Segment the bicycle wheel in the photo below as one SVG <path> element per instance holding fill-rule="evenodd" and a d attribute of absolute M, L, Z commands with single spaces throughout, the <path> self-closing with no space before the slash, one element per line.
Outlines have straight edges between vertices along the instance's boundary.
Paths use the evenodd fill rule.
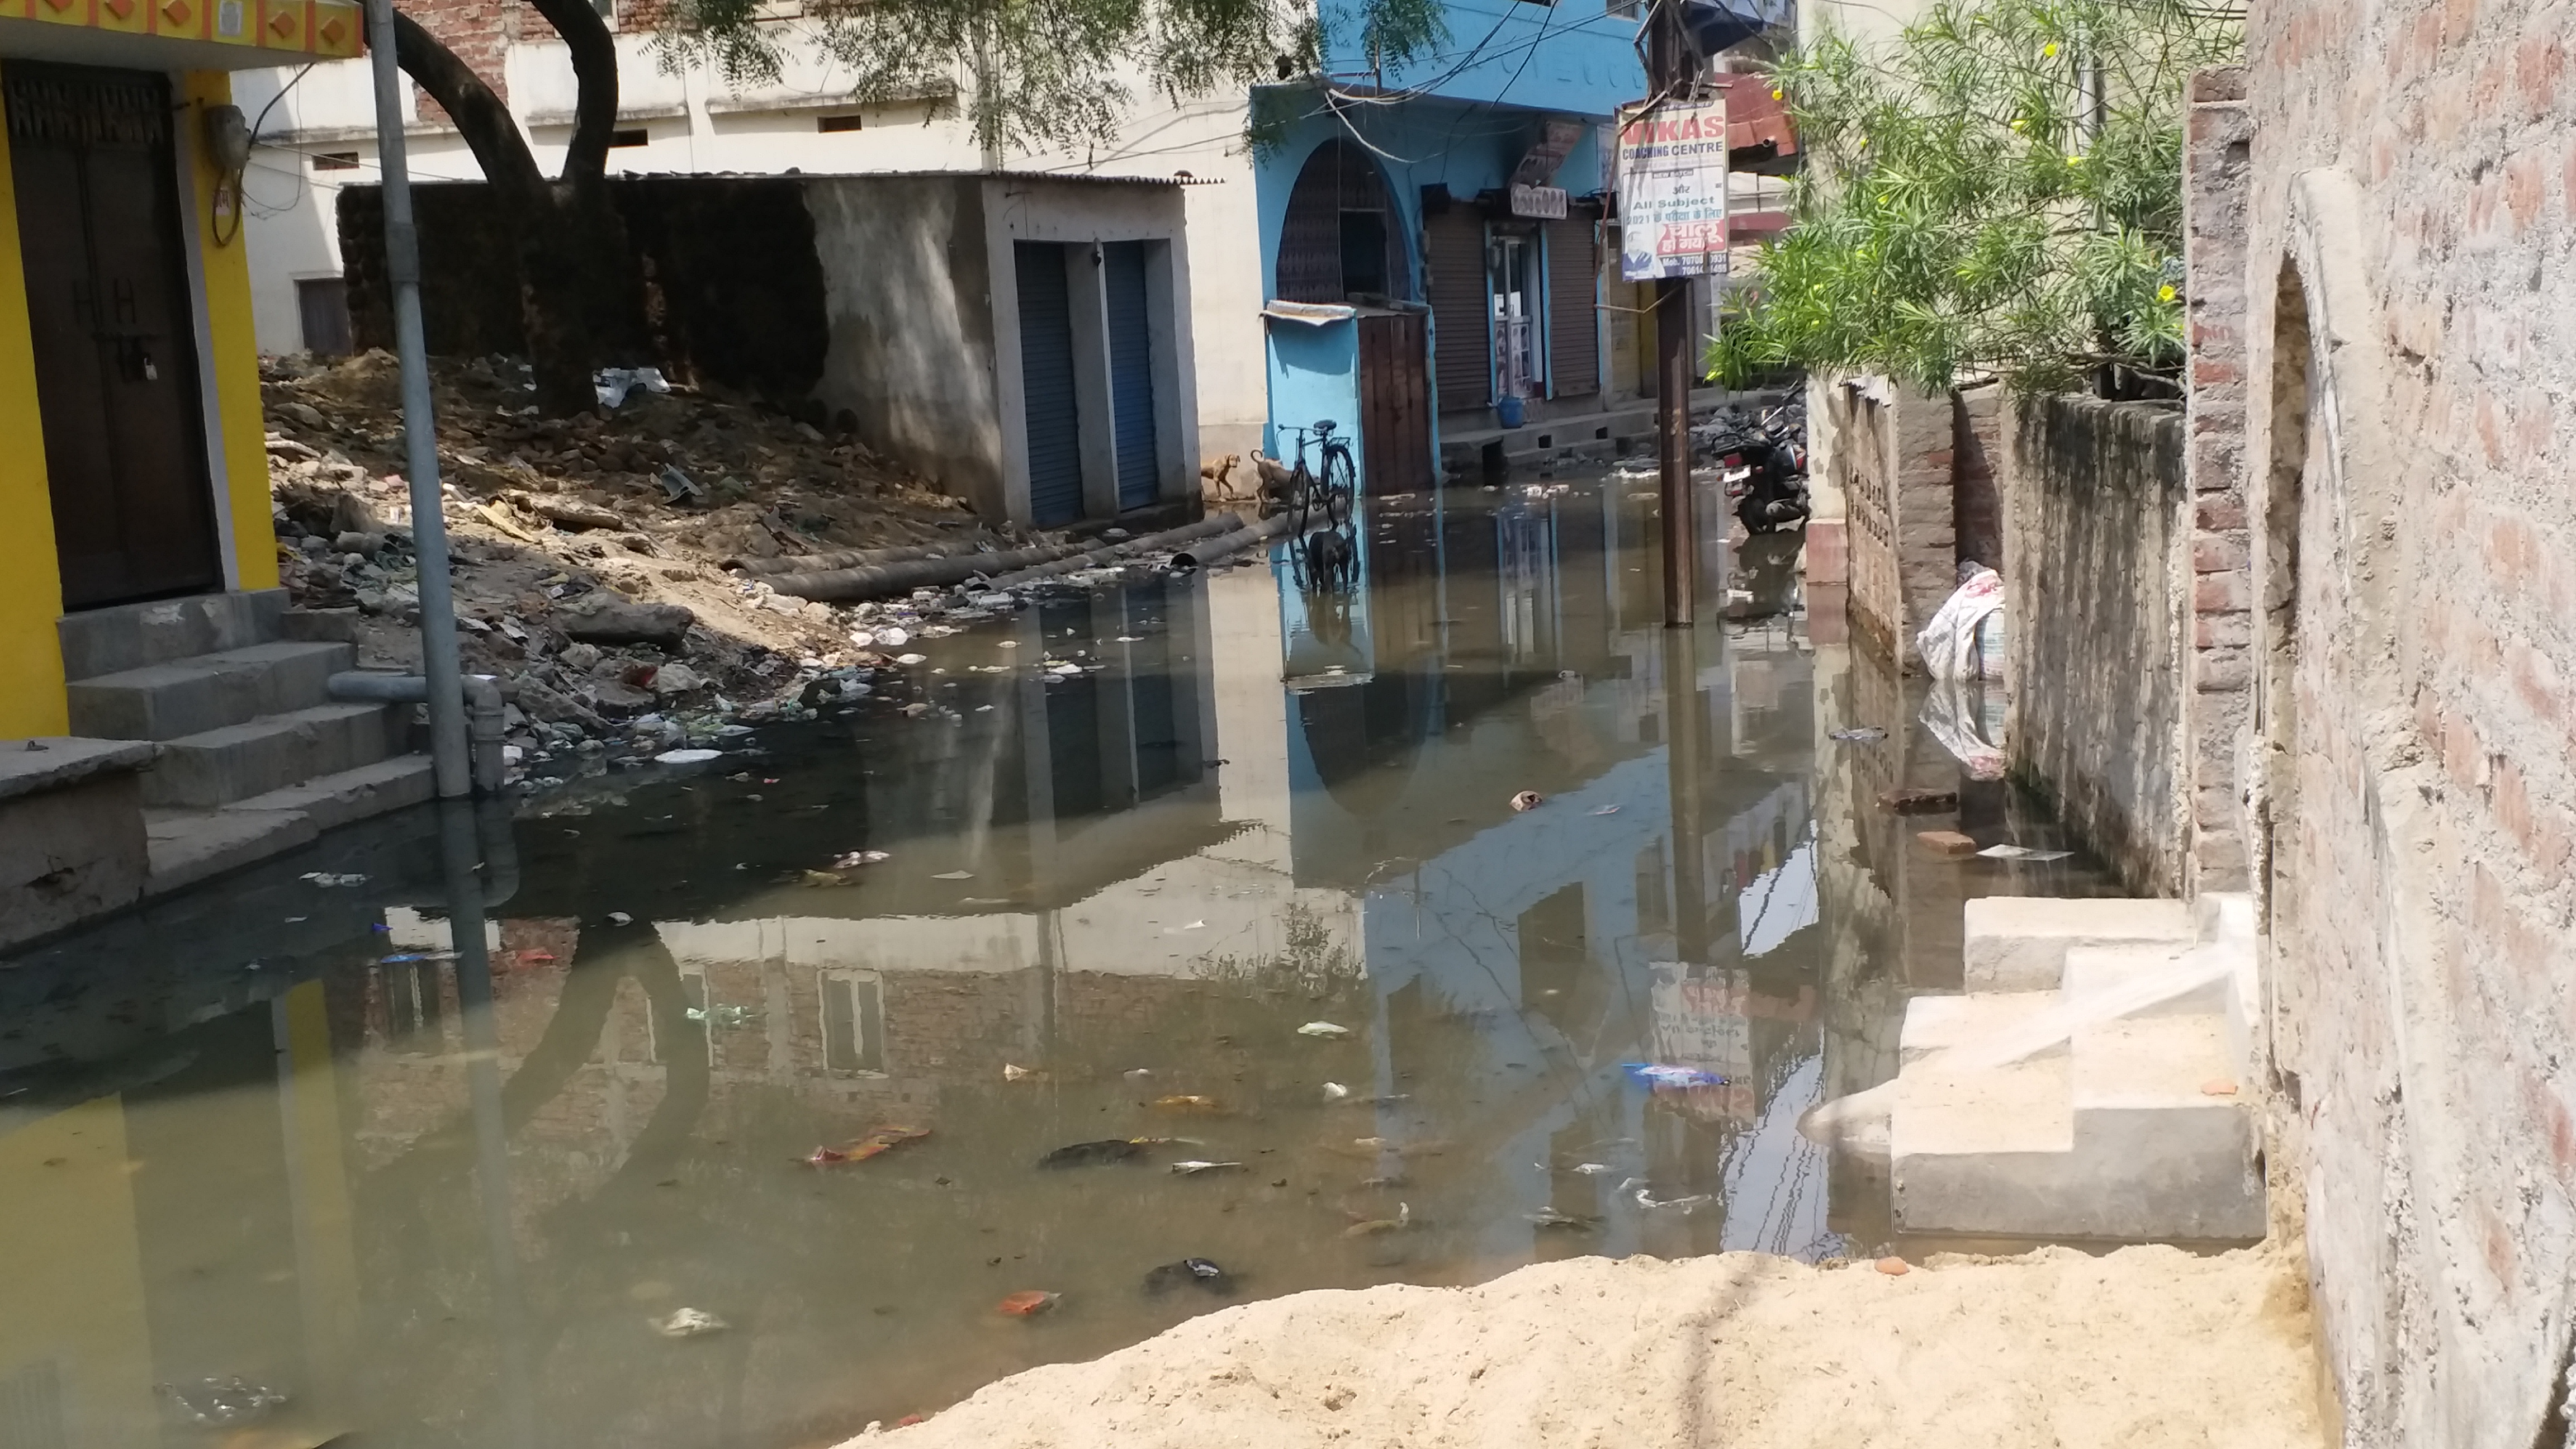
<path fill-rule="evenodd" d="M 1296 464 L 1290 481 L 1289 490 L 1294 515 L 1291 533 L 1293 538 L 1302 540 L 1306 532 L 1318 488 L 1317 480 L 1305 465 L 1302 456 Z"/>
<path fill-rule="evenodd" d="M 1356 482 L 1353 462 L 1346 450 L 1337 448 L 1326 453 L 1322 483 L 1327 509 L 1327 521 L 1334 527 L 1348 526 L 1352 519 L 1356 494 Z"/>

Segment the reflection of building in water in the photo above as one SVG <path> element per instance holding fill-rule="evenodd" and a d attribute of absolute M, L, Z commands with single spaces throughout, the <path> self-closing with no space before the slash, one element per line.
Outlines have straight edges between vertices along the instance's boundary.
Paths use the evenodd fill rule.
<path fill-rule="evenodd" d="M 1297 879 L 1359 888 L 1368 970 L 1378 1003 L 1376 1091 L 1416 1099 L 1393 1112 L 1470 1125 L 1460 1149 L 1495 1166 L 1494 1191 L 1519 1211 L 1494 1215 L 1493 1234 L 1526 1236 L 1522 1215 L 1546 1211 L 1604 1218 L 1604 1250 L 1649 1246 L 1663 1219 L 1614 1211 L 1613 1195 L 1710 1193 L 1747 1204 L 1679 1218 L 1701 1244 L 1801 1246 L 1821 1233 L 1822 1192 L 1779 1187 L 1819 1172 L 1774 1107 L 1811 1101 L 1815 995 L 1807 940 L 1818 911 L 1803 764 L 1806 658 L 1789 631 L 1698 634 L 1684 655 L 1668 655 L 1648 556 L 1618 546 L 1647 532 L 1646 510 L 1614 490 L 1512 501 L 1498 508 L 1379 514 L 1369 529 L 1371 650 L 1361 682 L 1297 691 L 1291 740 Z M 1619 1067 L 1640 1057 L 1722 1073 L 1726 1086 L 1646 1096 Z M 1682 730 L 1715 765 L 1676 783 L 1672 740 Z M 1517 816 L 1497 808 L 1521 787 L 1547 797 L 1541 808 Z M 1675 849 L 1676 810 L 1687 806 L 1698 849 Z M 1698 879 L 1674 879 L 1687 858 Z"/>

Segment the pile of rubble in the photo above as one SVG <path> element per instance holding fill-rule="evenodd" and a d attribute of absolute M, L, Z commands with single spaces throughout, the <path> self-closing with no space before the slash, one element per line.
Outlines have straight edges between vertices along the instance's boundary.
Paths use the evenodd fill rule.
<path fill-rule="evenodd" d="M 916 632 L 948 599 L 840 607 L 793 598 L 724 568 L 729 561 L 932 543 L 957 552 L 1022 547 L 1030 536 L 981 524 L 960 504 L 843 439 L 770 410 L 673 389 L 629 388 L 617 408 L 562 421 L 538 418 L 524 366 L 498 358 L 432 364 L 442 480 L 464 666 L 512 685 L 516 743 L 532 771 L 555 755 L 610 759 L 707 738 L 740 718 L 776 718 L 811 711 L 819 680 L 838 698 L 893 661 L 871 646 Z M 418 603 L 395 360 L 380 350 L 334 364 L 271 358 L 262 366 L 271 482 L 284 582 L 299 609 L 328 612 L 371 667 L 418 668 Z"/>

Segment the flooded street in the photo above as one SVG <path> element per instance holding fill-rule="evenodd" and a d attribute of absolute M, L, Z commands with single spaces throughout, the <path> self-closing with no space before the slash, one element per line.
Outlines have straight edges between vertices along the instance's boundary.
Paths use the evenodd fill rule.
<path fill-rule="evenodd" d="M 576 780 L 506 816 L 396 815 L 0 966 L 0 1367 L 0 1441 L 41 1445 L 367 1445 L 785 1449 L 940 1408 L 1023 1366 L 1097 1356 L 1233 1300 L 1392 1282 L 1471 1283 L 1550 1257 L 1759 1250 L 1809 1259 L 1879 1252 L 1890 1242 L 1886 1181 L 1798 1136 L 1802 1110 L 1893 1075 L 1904 1000 L 1959 985 L 1960 902 L 1969 895 L 2109 893 L 2086 863 L 1938 858 L 1913 839 L 1927 825 L 2045 850 L 2053 828 L 1997 780 L 1978 780 L 1918 721 L 1923 698 L 1840 637 L 1812 635 L 1789 538 L 1704 548 L 1704 624 L 1662 629 L 1650 484 L 1618 479 L 1372 501 L 1354 592 L 1312 595 L 1276 561 L 1070 593 L 916 648 L 928 657 L 812 723 L 765 727 L 709 765 Z M 198 1381 L 237 1377 L 288 1402 L 227 1424 Z M 1960 791 L 1957 816 L 1890 816 L 1874 800 L 1903 784 Z M 449 928 L 459 888 L 483 898 L 480 953 Z M 471 883 L 443 863 L 491 861 Z"/>

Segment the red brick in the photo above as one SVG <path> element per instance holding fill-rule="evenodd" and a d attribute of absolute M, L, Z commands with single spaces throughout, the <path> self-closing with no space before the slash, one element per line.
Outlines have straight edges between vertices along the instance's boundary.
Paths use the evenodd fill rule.
<path fill-rule="evenodd" d="M 2212 496 L 2200 497 L 2195 506 L 2195 527 L 2204 530 L 2224 530 L 2241 529 L 2246 526 L 2247 515 L 2244 501 L 2236 496 Z"/>
<path fill-rule="evenodd" d="M 2526 151 L 2508 161 L 2505 168 L 2505 202 L 2512 216 L 2516 235 L 2526 231 L 2537 218 L 2545 201 L 2547 181 L 2545 165 L 2537 152 Z"/>
<path fill-rule="evenodd" d="M 2250 569 L 2250 547 L 2246 534 L 2239 532 L 2198 532 L 2193 539 L 2194 571 L 2202 575 Z"/>
<path fill-rule="evenodd" d="M 2195 584 L 2194 605 L 2196 610 L 2220 612 L 2249 610 L 2251 606 L 2250 575 L 2240 571 L 2200 574 Z"/>

